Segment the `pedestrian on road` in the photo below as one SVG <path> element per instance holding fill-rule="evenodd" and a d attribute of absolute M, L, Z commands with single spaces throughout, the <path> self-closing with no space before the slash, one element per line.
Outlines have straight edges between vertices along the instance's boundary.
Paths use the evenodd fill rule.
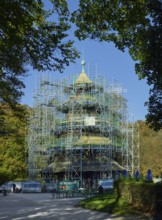
<path fill-rule="evenodd" d="M 13 183 L 13 193 L 17 192 L 16 191 L 16 185 L 17 184 Z"/>

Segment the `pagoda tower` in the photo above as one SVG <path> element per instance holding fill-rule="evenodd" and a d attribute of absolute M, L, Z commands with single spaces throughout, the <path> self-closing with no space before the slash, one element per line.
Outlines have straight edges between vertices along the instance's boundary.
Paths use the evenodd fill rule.
<path fill-rule="evenodd" d="M 68 99 L 57 105 L 57 111 L 63 115 L 62 119 L 57 121 L 54 133 L 55 138 L 56 136 L 55 151 L 55 155 L 50 162 L 50 165 L 54 171 L 58 176 L 59 179 L 80 180 L 80 185 L 89 184 L 88 182 L 94 182 L 96 179 L 111 178 L 114 171 L 120 171 L 124 169 L 122 162 L 123 138 L 123 133 L 121 127 L 124 123 L 123 108 L 126 104 L 125 98 L 115 92 L 106 92 L 102 84 L 99 84 L 91 81 L 85 72 L 85 62 L 83 59 L 81 63 L 82 67 L 82 70 L 78 78 L 71 84 L 64 88 L 64 92 Z"/>
<path fill-rule="evenodd" d="M 89 188 L 96 187 L 99 179 L 104 179 L 113 178 L 117 172 L 121 172 L 126 169 L 132 177 L 138 168 L 139 170 L 139 140 L 138 129 L 135 128 L 135 123 L 128 121 L 128 115 L 127 100 L 123 94 L 125 92 L 122 86 L 116 81 L 108 82 L 101 76 L 91 74 L 89 78 L 85 70 L 85 61 L 81 60 L 81 73 L 78 75 L 71 75 L 66 79 L 59 79 L 54 81 L 49 77 L 43 77 L 40 81 L 40 88 L 38 87 L 34 96 L 35 103 L 31 112 L 29 129 L 27 141 L 28 145 L 28 150 L 29 178 L 34 179 L 41 178 L 48 183 L 52 182 L 57 179 L 58 181 L 65 180 L 75 180 L 79 181 L 81 187 Z"/>

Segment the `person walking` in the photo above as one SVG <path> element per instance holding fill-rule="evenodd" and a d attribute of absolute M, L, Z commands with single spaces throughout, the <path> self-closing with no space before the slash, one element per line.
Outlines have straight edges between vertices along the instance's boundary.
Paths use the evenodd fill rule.
<path fill-rule="evenodd" d="M 17 184 L 13 183 L 13 193 L 17 192 L 16 191 L 16 185 Z"/>
<path fill-rule="evenodd" d="M 2 190 L 2 192 L 4 196 L 7 196 L 7 191 L 5 183 L 4 185 L 2 185 L 3 192 Z"/>

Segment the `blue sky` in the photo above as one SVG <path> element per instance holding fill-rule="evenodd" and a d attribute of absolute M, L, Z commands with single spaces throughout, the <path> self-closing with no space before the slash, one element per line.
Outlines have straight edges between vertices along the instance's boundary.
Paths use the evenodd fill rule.
<path fill-rule="evenodd" d="M 128 100 L 128 104 L 129 112 L 134 115 L 134 120 L 145 120 L 145 116 L 147 112 L 147 108 L 143 104 L 148 100 L 149 94 L 149 86 L 147 85 L 145 80 L 138 80 L 138 76 L 135 73 L 134 67 L 134 63 L 128 53 L 119 51 L 112 43 L 105 43 L 92 40 L 86 40 L 81 42 L 74 38 L 75 42 L 75 46 L 80 52 L 84 52 L 84 58 L 86 62 L 85 70 L 88 71 L 88 66 L 90 66 L 90 71 L 92 66 L 97 69 L 97 74 L 104 76 L 106 80 L 110 80 L 114 79 L 121 83 L 126 90 L 125 96 Z M 25 95 L 22 99 L 22 103 L 27 105 L 32 106 L 33 102 L 33 91 L 36 86 L 36 78 L 39 73 L 30 69 L 28 74 L 30 75 L 23 79 L 26 86 L 24 90 Z M 77 59 L 75 64 L 71 64 L 70 66 L 65 69 L 64 73 L 54 72 L 52 73 L 54 78 L 55 79 L 67 77 L 68 75 L 76 73 L 80 74 L 81 70 L 81 59 Z M 73 30 L 72 28 L 70 35 L 72 36 Z M 89 76 L 91 79 L 91 72 Z"/>

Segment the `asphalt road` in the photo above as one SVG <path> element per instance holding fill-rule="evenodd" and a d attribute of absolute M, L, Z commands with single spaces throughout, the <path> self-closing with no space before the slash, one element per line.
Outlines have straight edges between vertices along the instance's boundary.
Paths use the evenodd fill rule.
<path fill-rule="evenodd" d="M 22 220 L 26 219 L 37 220 L 46 220 L 50 219 L 55 220 L 122 220 L 145 219 L 140 217 L 135 218 L 131 217 L 127 218 L 123 217 L 110 215 L 107 213 L 98 212 L 80 208 L 73 205 L 77 204 L 80 200 L 80 198 L 56 199 L 52 199 L 52 194 L 22 194 L 24 193 L 16 194 L 12 194 L 12 193 L 7 196 L 0 195 L 0 219 L 7 220 Z"/>

